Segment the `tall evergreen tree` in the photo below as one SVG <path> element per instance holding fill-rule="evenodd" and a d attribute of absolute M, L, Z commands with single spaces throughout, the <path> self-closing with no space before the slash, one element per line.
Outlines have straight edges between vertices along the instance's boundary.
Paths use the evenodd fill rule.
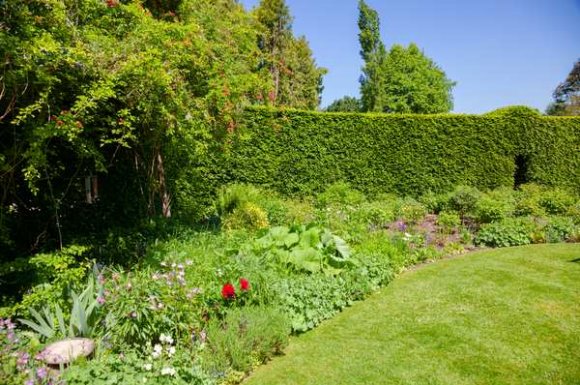
<path fill-rule="evenodd" d="M 382 71 L 386 53 L 385 47 L 380 36 L 380 20 L 376 11 L 368 6 L 364 0 L 359 0 L 359 17 L 358 21 L 359 31 L 359 40 L 361 47 L 360 55 L 364 61 L 363 73 L 360 79 L 362 108 L 363 111 L 381 111 L 384 103 L 384 83 Z"/>
<path fill-rule="evenodd" d="M 262 0 L 253 12 L 259 24 L 261 31 L 258 44 L 263 56 L 262 65 L 268 68 L 273 84 L 273 89 L 269 96 L 270 100 L 274 105 L 287 106 L 299 108 L 314 109 L 318 107 L 322 90 L 322 78 L 326 70 L 317 66 L 307 41 L 304 37 L 295 38 L 292 31 L 292 19 L 289 9 L 284 0 Z"/>

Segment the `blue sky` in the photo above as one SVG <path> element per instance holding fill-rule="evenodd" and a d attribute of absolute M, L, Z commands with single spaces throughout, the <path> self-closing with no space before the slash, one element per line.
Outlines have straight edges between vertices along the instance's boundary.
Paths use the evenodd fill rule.
<path fill-rule="evenodd" d="M 381 23 L 381 34 L 386 45 L 415 43 L 444 70 L 449 78 L 458 83 L 453 92 L 456 113 L 480 113 L 508 105 L 523 104 L 543 110 L 550 101 L 553 90 L 566 77 L 580 53 L 580 0 L 491 0 L 485 1 L 461 0 L 367 0 L 368 4 L 379 12 Z M 295 35 L 306 35 L 318 64 L 330 70 L 324 80 L 322 107 L 345 95 L 358 96 L 362 62 L 359 53 L 357 18 L 357 0 L 286 0 L 294 19 L 293 27 Z M 240 0 L 250 10 L 259 0 Z"/>

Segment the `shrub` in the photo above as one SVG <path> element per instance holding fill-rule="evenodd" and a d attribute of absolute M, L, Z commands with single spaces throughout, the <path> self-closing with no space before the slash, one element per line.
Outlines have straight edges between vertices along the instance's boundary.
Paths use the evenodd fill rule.
<path fill-rule="evenodd" d="M 30 258 L 28 262 L 32 267 L 31 272 L 36 278 L 36 285 L 27 293 L 23 296 L 22 301 L 15 305 L 10 311 L 14 315 L 18 315 L 24 318 L 30 318 L 29 309 L 56 305 L 65 306 L 69 290 L 75 290 L 79 291 L 85 283 L 85 279 L 95 263 L 86 257 L 90 249 L 86 246 L 72 245 L 55 252 L 38 254 Z"/>
<path fill-rule="evenodd" d="M 348 183 L 342 182 L 337 182 L 327 187 L 325 191 L 317 196 L 317 205 L 320 207 L 325 207 L 333 205 L 342 206 L 354 206 L 363 203 L 366 199 L 363 193 L 352 188 Z"/>
<path fill-rule="evenodd" d="M 355 209 L 350 216 L 350 221 L 349 225 L 352 227 L 359 228 L 361 232 L 368 231 L 374 231 L 386 227 L 386 225 L 395 219 L 393 204 L 381 201 L 364 202 Z"/>
<path fill-rule="evenodd" d="M 475 243 L 479 245 L 483 245 L 491 247 L 503 247 L 516 246 L 530 244 L 532 240 L 531 235 L 536 227 L 529 220 L 523 219 L 514 219 L 510 218 L 503 221 L 483 225 L 475 238 Z"/>
<path fill-rule="evenodd" d="M 580 225 L 580 201 L 577 202 L 577 203 L 569 207 L 566 216 L 571 217 L 575 224 Z"/>
<path fill-rule="evenodd" d="M 265 211 L 260 207 L 250 202 L 246 202 L 224 217 L 222 227 L 227 230 L 236 230 L 243 229 L 255 231 L 256 230 L 267 228 L 269 225 L 268 217 Z"/>
<path fill-rule="evenodd" d="M 309 276 L 299 276 L 288 279 L 284 279 L 276 284 L 276 289 L 280 294 L 280 305 L 284 313 L 288 315 L 293 331 L 298 332 L 303 332 L 313 328 L 318 325 L 322 321 L 331 317 L 345 307 L 351 304 L 353 300 L 345 279 L 343 275 L 335 277 L 322 274 L 317 274 Z"/>
<path fill-rule="evenodd" d="M 426 208 L 429 212 L 434 214 L 438 214 L 442 211 L 446 210 L 448 203 L 448 198 L 447 194 L 436 194 L 430 191 L 420 197 L 419 200 Z"/>
<path fill-rule="evenodd" d="M 446 234 L 450 234 L 454 231 L 458 229 L 461 224 L 461 220 L 459 216 L 456 212 L 440 212 L 437 218 L 437 225 L 440 226 L 442 232 Z"/>
<path fill-rule="evenodd" d="M 554 243 L 566 241 L 574 234 L 576 228 L 572 219 L 565 217 L 550 217 L 548 223 L 544 229 L 546 241 L 550 243 Z"/>
<path fill-rule="evenodd" d="M 545 191 L 540 198 L 539 201 L 540 206 L 545 210 L 545 212 L 551 215 L 560 215 L 564 214 L 577 202 L 577 198 L 569 192 L 559 188 L 553 188 Z"/>
<path fill-rule="evenodd" d="M 160 385 L 215 385 L 215 381 L 209 376 L 203 372 L 197 353 L 178 345 L 174 345 L 175 351 L 172 355 L 167 354 L 167 345 L 163 346 L 163 353 L 159 356 L 151 351 L 153 347 L 149 344 L 136 350 L 132 349 L 126 349 L 121 352 L 104 351 L 91 360 L 77 361 L 63 372 L 62 379 L 67 385 L 105 385 L 113 383 L 132 385 L 142 384 L 146 383 Z"/>
<path fill-rule="evenodd" d="M 477 189 L 473 187 L 465 186 L 458 186 L 453 192 L 449 194 L 448 200 L 448 204 L 451 209 L 459 212 L 462 218 L 465 218 L 465 216 L 472 216 L 475 212 L 477 204 L 481 197 L 481 192 Z"/>
<path fill-rule="evenodd" d="M 328 230 L 313 226 L 302 226 L 291 229 L 286 227 L 273 227 L 263 236 L 250 245 L 253 252 L 264 257 L 266 261 L 290 271 L 315 273 L 323 271 L 328 274 L 335 274 L 354 263 L 350 257 L 350 249 L 343 239 L 333 234 Z"/>
<path fill-rule="evenodd" d="M 201 330 L 204 324 L 203 317 L 209 313 L 207 303 L 211 302 L 211 293 L 204 293 L 203 289 L 192 284 L 186 279 L 186 271 L 192 268 L 186 264 L 174 264 L 168 265 L 164 263 L 160 270 L 155 270 L 151 268 L 142 268 L 129 273 L 113 270 L 106 271 L 103 277 L 105 290 L 105 294 L 102 301 L 103 325 L 112 345 L 118 348 L 129 346 L 139 347 L 144 346 L 158 338 L 160 334 L 167 333 L 182 341 L 189 341 L 192 330 Z"/>
<path fill-rule="evenodd" d="M 540 205 L 540 200 L 544 192 L 544 187 L 531 183 L 520 186 L 519 192 L 516 196 L 516 205 L 514 213 L 518 216 L 543 216 L 545 213 L 543 209 Z"/>
<path fill-rule="evenodd" d="M 207 347 L 203 353 L 204 363 L 210 373 L 220 372 L 225 373 L 230 367 L 236 371 L 246 373 L 254 366 L 262 363 L 269 359 L 275 354 L 280 354 L 287 344 L 290 331 L 290 325 L 286 316 L 280 309 L 273 307 L 246 307 L 230 310 L 224 319 L 213 319 L 207 326 Z"/>
<path fill-rule="evenodd" d="M 398 202 L 396 212 L 398 218 L 410 224 L 416 224 L 424 218 L 427 213 L 425 206 L 420 203 L 412 198 L 406 198 Z"/>

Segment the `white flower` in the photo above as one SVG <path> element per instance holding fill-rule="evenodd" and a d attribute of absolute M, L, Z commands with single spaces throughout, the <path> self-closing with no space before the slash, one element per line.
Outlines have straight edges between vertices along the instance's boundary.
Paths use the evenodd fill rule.
<path fill-rule="evenodd" d="M 151 371 L 152 369 L 152 365 L 151 363 L 148 363 L 144 364 L 143 368 L 147 371 Z"/>
<path fill-rule="evenodd" d="M 157 358 L 160 356 L 161 356 L 163 348 L 162 347 L 160 344 L 155 344 L 153 348 L 152 356 L 153 358 Z"/>
<path fill-rule="evenodd" d="M 165 267 L 167 266 L 167 263 L 166 262 L 162 262 L 161 261 L 160 266 Z"/>
<path fill-rule="evenodd" d="M 159 338 L 160 342 L 169 344 L 173 344 L 174 340 L 173 339 L 170 335 L 161 334 Z"/>
<path fill-rule="evenodd" d="M 176 374 L 176 372 L 174 368 L 170 367 L 165 367 L 161 370 L 161 374 L 164 375 L 171 376 L 175 376 Z"/>
<path fill-rule="evenodd" d="M 171 346 L 168 348 L 168 352 L 169 356 L 173 356 L 174 353 L 175 355 L 176 349 L 174 346 Z"/>
<path fill-rule="evenodd" d="M 191 266 L 193 263 L 193 261 L 191 260 L 187 260 L 186 263 L 187 266 Z"/>

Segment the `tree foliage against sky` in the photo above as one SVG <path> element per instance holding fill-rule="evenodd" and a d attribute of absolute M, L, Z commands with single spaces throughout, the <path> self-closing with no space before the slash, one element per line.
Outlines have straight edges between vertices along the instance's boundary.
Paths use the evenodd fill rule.
<path fill-rule="evenodd" d="M 345 96 L 341 98 L 334 101 L 327 107 L 325 109 L 326 112 L 360 112 L 362 109 L 361 100 L 354 97 L 349 96 Z"/>
<path fill-rule="evenodd" d="M 413 43 L 406 48 L 396 44 L 387 52 L 380 36 L 380 22 L 378 13 L 367 5 L 364 0 L 359 0 L 359 40 L 361 47 L 360 55 L 364 61 L 361 79 L 361 91 L 362 109 L 366 112 L 419 113 L 423 114 L 448 112 L 453 108 L 452 95 L 451 91 L 455 83 L 449 80 L 443 71 Z"/>
<path fill-rule="evenodd" d="M 274 87 L 269 97 L 273 105 L 310 109 L 315 109 L 319 106 L 322 89 L 322 77 L 326 73 L 326 69 L 317 66 L 307 40 L 303 37 L 296 38 L 292 31 L 292 19 L 289 9 L 284 0 L 261 0 L 253 12 L 260 27 L 259 44 L 262 54 L 263 65 L 269 70 Z"/>
<path fill-rule="evenodd" d="M 360 53 L 364 63 L 360 80 L 361 86 L 361 98 L 363 111 L 372 112 L 382 112 L 385 101 L 384 78 L 382 73 L 386 56 L 386 50 L 380 36 L 380 22 L 378 14 L 375 10 L 369 7 L 364 0 L 359 0 L 359 18 L 358 22 L 359 30 L 359 40 L 361 47 Z"/>
<path fill-rule="evenodd" d="M 548 115 L 580 115 L 580 59 L 578 59 L 570 72 L 564 82 L 560 83 L 555 90 L 553 94 L 554 102 L 548 107 L 547 112 Z"/>

